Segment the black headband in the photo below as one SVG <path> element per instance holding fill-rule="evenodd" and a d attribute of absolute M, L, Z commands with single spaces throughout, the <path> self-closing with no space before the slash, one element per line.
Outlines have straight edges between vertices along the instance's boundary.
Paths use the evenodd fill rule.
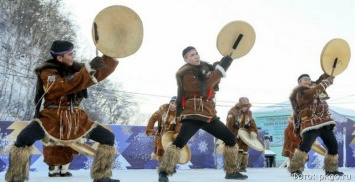
<path fill-rule="evenodd" d="M 185 48 L 182 53 L 182 55 L 184 58 L 186 54 L 190 51 L 196 48 L 192 47 L 194 46 L 189 46 Z"/>
<path fill-rule="evenodd" d="M 297 80 L 298 82 L 303 81 L 301 80 L 305 78 L 309 78 L 311 77 L 307 74 L 303 74 L 299 76 Z"/>

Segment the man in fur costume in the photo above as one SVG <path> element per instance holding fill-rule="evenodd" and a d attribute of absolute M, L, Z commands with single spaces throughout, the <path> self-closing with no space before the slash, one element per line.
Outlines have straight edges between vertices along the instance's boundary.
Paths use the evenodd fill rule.
<path fill-rule="evenodd" d="M 291 160 L 293 156 L 295 151 L 298 147 L 301 141 L 301 137 L 300 136 L 295 134 L 294 131 L 294 116 L 290 116 L 288 119 L 288 124 L 284 131 L 284 141 L 282 153 L 282 156 L 287 157 Z M 325 100 L 329 99 L 329 97 L 326 92 L 327 91 L 323 91 L 318 97 L 319 97 Z M 312 82 L 311 85 L 311 87 L 313 87 L 317 85 L 317 82 Z M 321 81 L 320 79 L 318 82 Z"/>
<path fill-rule="evenodd" d="M 214 97 L 218 88 L 217 86 L 221 79 L 226 73 L 226 71 L 231 64 L 233 60 L 231 57 L 225 57 L 218 63 L 214 66 L 200 60 L 200 56 L 195 48 L 190 46 L 183 50 L 182 55 L 186 63 L 186 64 L 181 67 L 176 74 L 178 88 L 176 116 L 178 121 L 182 123 L 180 130 L 176 138 L 171 145 L 168 146 L 161 162 L 158 167 L 159 175 L 159 182 L 168 182 L 169 180 L 168 175 L 173 175 L 174 169 L 179 159 L 181 153 L 181 149 L 186 145 L 189 140 L 199 129 L 203 129 L 217 138 L 225 142 L 224 153 L 224 168 L 226 172 L 225 179 L 245 179 L 248 177 L 238 172 L 237 164 L 238 148 L 233 134 L 219 118 L 216 113 Z"/>
<path fill-rule="evenodd" d="M 319 96 L 332 84 L 334 78 L 326 74 L 321 75 L 317 81 L 315 86 L 311 87 L 311 80 L 308 74 L 303 74 L 298 77 L 298 86 L 291 93 L 290 99 L 293 111 L 294 121 L 294 133 L 302 138 L 300 145 L 296 150 L 290 162 L 289 171 L 293 177 L 300 177 L 304 169 L 304 165 L 308 157 L 308 153 L 310 150 L 312 145 L 318 136 L 322 139 L 328 150 L 328 152 L 325 156 L 324 161 L 324 169 L 326 175 L 343 175 L 343 173 L 338 171 L 338 144 L 333 132 L 333 130 L 336 124 L 330 116 L 328 105 L 324 98 Z"/>
<path fill-rule="evenodd" d="M 146 129 L 146 135 L 155 137 L 154 150 L 152 154 L 152 158 L 157 160 L 159 163 L 162 159 L 162 157 L 164 153 L 164 150 L 162 144 L 162 137 L 165 132 L 170 131 L 174 131 L 174 133 L 178 133 L 180 129 L 181 125 L 181 123 L 177 123 L 175 118 L 176 112 L 176 96 L 175 96 L 170 99 L 170 100 L 169 104 L 165 104 L 161 105 L 157 111 L 151 116 L 148 122 Z M 157 121 L 158 123 L 157 129 L 154 128 L 154 126 Z"/>
<path fill-rule="evenodd" d="M 238 143 L 239 151 L 238 158 L 238 162 L 239 172 L 246 172 L 246 170 L 248 163 L 249 156 L 248 152 L 249 146 L 242 141 L 238 136 L 238 131 L 240 128 L 244 128 L 248 130 L 252 139 L 256 139 L 257 137 L 257 127 L 254 119 L 252 115 L 252 111 L 250 111 L 251 104 L 249 103 L 249 99 L 246 97 L 240 97 L 238 103 L 230 109 L 227 116 L 227 120 L 226 124 L 229 129 L 233 132 Z"/>
<path fill-rule="evenodd" d="M 111 178 L 116 149 L 114 146 L 114 134 L 99 124 L 89 119 L 87 113 L 80 108 L 79 105 L 82 99 L 87 97 L 86 89 L 91 86 L 101 81 L 110 75 L 118 65 L 118 61 L 105 55 L 101 57 L 96 57 L 88 64 L 83 64 L 73 61 L 73 44 L 67 41 L 58 40 L 53 42 L 50 51 L 53 58 L 46 61 L 36 68 L 35 71 L 38 77 L 37 90 L 35 101 L 37 105 L 35 119 L 26 127 L 20 132 L 14 144 L 10 150 L 9 167 L 5 176 L 5 181 L 24 181 L 29 179 L 29 166 L 32 146 L 35 141 L 40 140 L 46 145 L 64 145 L 74 142 L 78 142 L 84 137 L 89 138 L 100 143 L 97 149 L 91 169 L 91 176 L 94 182 L 120 182 Z M 44 100 L 42 110 L 39 108 Z"/>

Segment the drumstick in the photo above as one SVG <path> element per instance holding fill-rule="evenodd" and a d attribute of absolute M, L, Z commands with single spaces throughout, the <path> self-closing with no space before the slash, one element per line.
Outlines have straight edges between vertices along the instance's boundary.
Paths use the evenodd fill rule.
<path fill-rule="evenodd" d="M 236 49 L 240 42 L 243 37 L 243 34 L 239 34 L 239 35 L 236 40 L 233 46 L 232 45 L 232 50 L 230 54 L 229 55 L 230 58 L 231 56 Z"/>
<path fill-rule="evenodd" d="M 94 27 L 94 34 L 95 40 L 96 52 L 96 56 L 98 56 L 98 49 L 96 45 L 98 43 L 99 37 L 98 32 L 98 28 L 96 23 L 95 21 L 93 25 Z"/>
<path fill-rule="evenodd" d="M 332 71 L 330 76 L 332 77 L 335 69 L 336 67 L 336 63 L 337 65 L 338 58 L 335 58 L 332 68 Z"/>

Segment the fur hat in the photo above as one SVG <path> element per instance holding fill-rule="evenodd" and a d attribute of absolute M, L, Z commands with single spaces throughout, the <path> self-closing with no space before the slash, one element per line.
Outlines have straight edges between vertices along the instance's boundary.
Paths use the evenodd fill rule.
<path fill-rule="evenodd" d="M 69 53 L 73 51 L 74 46 L 71 42 L 67 41 L 57 40 L 53 42 L 51 48 L 50 47 L 50 52 L 53 57 L 54 58 L 59 55 L 61 55 Z"/>
<path fill-rule="evenodd" d="M 182 53 L 182 55 L 184 58 L 186 54 L 190 51 L 196 49 L 196 48 L 192 46 L 189 46 L 185 48 Z"/>
<path fill-rule="evenodd" d="M 303 74 L 299 76 L 297 80 L 298 82 L 303 81 L 301 80 L 305 78 L 309 78 L 311 77 L 307 74 Z"/>
<path fill-rule="evenodd" d="M 249 104 L 249 99 L 246 97 L 241 97 L 240 96 L 239 101 L 237 104 L 238 107 L 246 107 L 250 108 L 251 106 L 250 102 Z"/>

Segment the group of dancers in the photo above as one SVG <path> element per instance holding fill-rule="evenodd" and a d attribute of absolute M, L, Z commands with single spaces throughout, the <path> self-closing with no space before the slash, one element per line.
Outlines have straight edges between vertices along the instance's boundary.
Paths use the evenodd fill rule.
<path fill-rule="evenodd" d="M 90 139 L 99 143 L 95 153 L 90 175 L 94 182 L 119 182 L 119 179 L 111 179 L 116 150 L 114 144 L 115 138 L 114 134 L 96 122 L 92 121 L 84 110 L 80 109 L 80 102 L 88 96 L 86 89 L 108 77 L 117 68 L 118 60 L 104 54 L 102 57 L 97 56 L 88 63 L 80 63 L 73 60 L 73 51 L 74 45 L 70 42 L 56 39 L 49 50 L 52 58 L 41 63 L 35 70 L 37 80 L 35 102 L 37 107 L 34 119 L 19 134 L 9 153 L 9 165 L 4 178 L 8 182 L 20 182 L 29 180 L 30 157 L 34 142 L 41 140 L 45 146 L 44 149 L 45 161 L 50 167 L 49 176 L 71 176 L 67 166 L 76 152 L 69 148 L 69 144 L 80 142 L 83 138 Z M 226 76 L 227 71 L 233 62 L 233 57 L 226 55 L 221 60 L 211 64 L 200 60 L 200 56 L 196 48 L 188 45 L 182 52 L 182 57 L 186 64 L 176 71 L 177 91 L 176 97 L 172 97 L 169 103 L 163 105 L 153 114 L 148 123 L 146 134 L 155 136 L 155 144 L 152 157 L 159 162 L 158 168 L 158 182 L 168 182 L 170 177 L 174 174 L 183 148 L 194 134 L 200 129 L 205 131 L 224 142 L 223 155 L 223 163 L 226 179 L 243 180 L 249 178 L 244 173 L 248 164 L 248 146 L 238 136 L 238 131 L 243 128 L 247 129 L 251 138 L 257 138 L 257 128 L 250 109 L 251 105 L 247 97 L 240 97 L 239 102 L 228 111 L 226 122 L 222 122 L 217 115 L 215 97 L 219 90 L 219 84 L 222 78 Z M 294 143 L 286 153 L 290 158 L 288 169 L 292 176 L 301 176 L 313 142 L 320 136 L 328 150 L 324 160 L 325 175 L 344 175 L 338 171 L 338 148 L 336 139 L 332 130 L 337 123 L 330 117 L 328 105 L 325 98 L 321 96 L 329 86 L 333 84 L 334 77 L 325 73 L 316 82 L 312 82 L 308 74 L 301 74 L 297 80 L 298 86 L 293 89 L 290 99 L 292 107 L 292 117 L 287 132 L 293 139 Z M 161 138 L 167 130 L 175 133 L 174 140 L 166 146 L 162 146 Z M 154 124 L 158 121 L 158 130 L 154 130 Z M 238 36 L 236 46 L 240 40 Z"/>

